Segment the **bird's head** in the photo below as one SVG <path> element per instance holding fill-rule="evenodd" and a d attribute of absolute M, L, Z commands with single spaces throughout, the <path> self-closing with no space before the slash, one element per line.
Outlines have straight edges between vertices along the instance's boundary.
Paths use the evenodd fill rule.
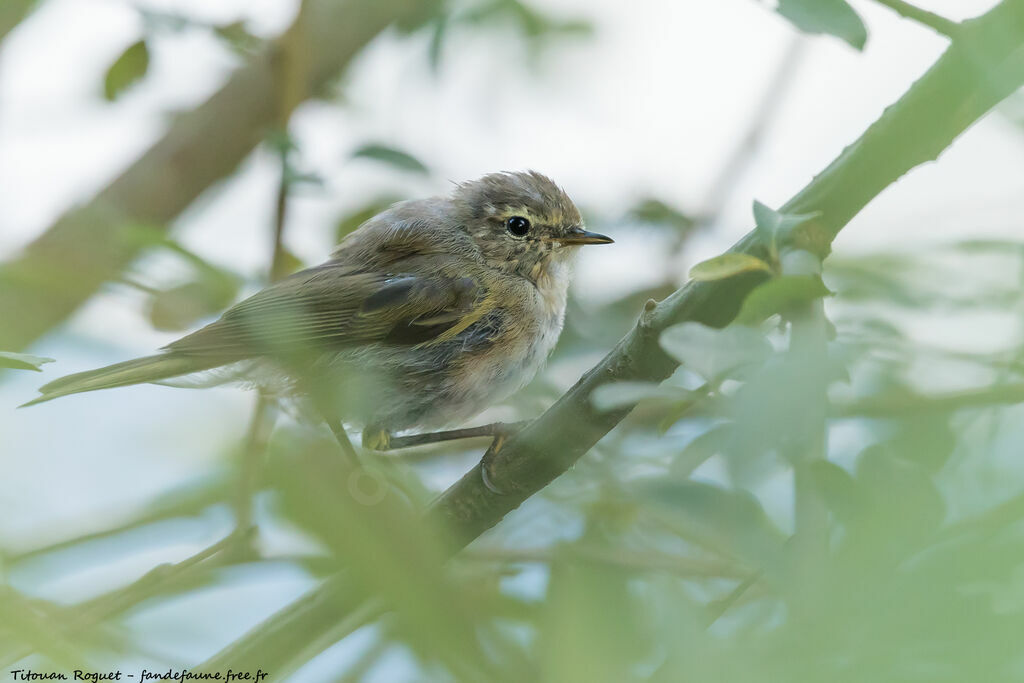
<path fill-rule="evenodd" d="M 613 243 L 613 240 L 603 235 L 586 231 L 579 211 L 565 192 L 549 178 L 536 171 L 510 173 L 494 173 L 458 186 L 452 196 L 462 225 L 470 234 L 488 265 L 507 272 L 519 274 L 536 282 L 550 274 L 552 267 L 567 264 L 580 245 Z"/>

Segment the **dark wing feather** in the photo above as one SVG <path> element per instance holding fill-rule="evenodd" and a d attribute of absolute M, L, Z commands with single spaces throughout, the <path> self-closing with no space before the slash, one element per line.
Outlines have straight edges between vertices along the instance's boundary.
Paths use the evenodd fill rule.
<path fill-rule="evenodd" d="M 169 345 L 168 351 L 187 355 L 236 359 L 262 355 L 295 357 L 302 354 L 314 354 L 375 342 L 398 344 L 418 344 L 430 341 L 461 326 L 466 317 L 479 317 L 477 311 L 487 300 L 484 289 L 472 278 L 451 278 L 438 274 L 388 273 L 359 271 L 348 265 L 330 263 L 295 274 L 259 292 L 230 309 L 217 321 Z"/>

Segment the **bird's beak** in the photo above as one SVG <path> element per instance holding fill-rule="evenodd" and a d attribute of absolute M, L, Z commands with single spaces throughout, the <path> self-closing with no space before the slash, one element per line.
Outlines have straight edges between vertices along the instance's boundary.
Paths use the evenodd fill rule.
<path fill-rule="evenodd" d="M 557 241 L 564 245 L 578 245 L 607 244 L 614 243 L 613 239 L 604 235 L 580 229 L 571 230 L 567 235 L 557 238 Z"/>

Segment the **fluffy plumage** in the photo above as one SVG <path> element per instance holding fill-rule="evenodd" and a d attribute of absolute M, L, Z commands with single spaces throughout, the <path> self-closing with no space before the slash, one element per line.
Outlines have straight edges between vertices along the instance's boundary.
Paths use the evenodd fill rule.
<path fill-rule="evenodd" d="M 580 214 L 565 192 L 543 174 L 531 172 L 494 174 L 457 186 L 450 196 L 398 203 L 365 223 L 342 241 L 326 263 L 294 274 L 235 305 L 213 323 L 166 346 L 164 353 L 66 377 L 43 386 L 36 403 L 73 393 L 170 379 L 220 367 L 219 378 L 263 383 L 267 377 L 283 378 L 287 393 L 304 394 L 313 384 L 343 388 L 346 419 L 388 432 L 461 422 L 521 387 L 535 375 L 554 346 L 563 325 L 572 254 L 578 244 L 610 242 L 608 238 L 583 232 Z M 526 235 L 514 235 L 506 226 L 511 216 L 525 217 L 532 227 Z"/>

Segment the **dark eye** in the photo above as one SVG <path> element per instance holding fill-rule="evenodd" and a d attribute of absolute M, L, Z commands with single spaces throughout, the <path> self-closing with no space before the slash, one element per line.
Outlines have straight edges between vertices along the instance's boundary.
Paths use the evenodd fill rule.
<path fill-rule="evenodd" d="M 528 234 L 531 225 L 529 220 L 521 216 L 512 216 L 506 220 L 506 228 L 509 233 L 517 237 L 523 237 Z"/>

